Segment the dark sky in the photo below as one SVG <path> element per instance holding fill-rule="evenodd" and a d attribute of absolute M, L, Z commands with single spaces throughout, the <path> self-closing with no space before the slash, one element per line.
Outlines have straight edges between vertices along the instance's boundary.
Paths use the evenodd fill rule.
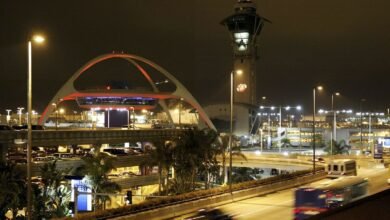
<path fill-rule="evenodd" d="M 117 0 L 39 1 L 1 0 L 0 15 L 0 113 L 4 115 L 6 107 L 14 109 L 18 106 L 26 106 L 27 42 L 29 34 L 39 31 L 45 33 L 47 40 L 46 45 L 33 47 L 33 108 L 41 111 L 57 91 L 76 70 L 91 59 L 99 55 L 113 51 L 121 51 L 142 56 L 153 61 L 166 69 L 180 80 L 202 105 L 217 102 L 229 102 L 229 73 L 232 67 L 232 49 L 229 35 L 226 29 L 219 24 L 222 19 L 233 13 L 234 0 Z M 365 98 L 364 108 L 368 110 L 378 109 L 383 110 L 390 106 L 389 84 L 390 78 L 390 0 L 257 0 L 258 14 L 270 19 L 273 24 L 266 24 L 258 40 L 260 58 L 258 62 L 258 97 L 267 96 L 270 104 L 292 105 L 303 103 L 308 107 L 311 103 L 312 87 L 320 82 L 325 88 L 324 94 L 319 94 L 319 107 L 330 108 L 330 92 L 339 91 L 344 96 L 337 101 L 340 107 L 358 107 L 361 99 Z M 105 76 L 118 74 L 123 68 L 113 66 L 110 73 L 104 72 Z M 92 83 L 99 75 L 92 75 L 89 79 Z"/>

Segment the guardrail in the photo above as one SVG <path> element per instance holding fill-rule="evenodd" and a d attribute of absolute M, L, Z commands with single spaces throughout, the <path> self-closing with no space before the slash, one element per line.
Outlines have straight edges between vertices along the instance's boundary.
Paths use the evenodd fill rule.
<path fill-rule="evenodd" d="M 323 172 L 317 174 L 284 181 L 275 182 L 275 183 L 243 190 L 233 192 L 233 194 L 227 193 L 220 195 L 177 204 L 147 211 L 119 217 L 101 218 L 97 218 L 100 219 L 129 220 L 146 219 L 151 220 L 156 219 L 161 219 L 172 218 L 189 213 L 196 211 L 202 208 L 210 208 L 237 201 L 282 190 L 302 185 L 324 178 L 327 175 Z"/>
<path fill-rule="evenodd" d="M 169 139 L 176 137 L 184 131 L 177 129 L 161 129 L 139 130 L 121 130 L 116 130 L 36 130 L 32 131 L 32 140 L 33 146 L 45 146 L 67 144 L 91 144 L 112 143 L 116 143 L 134 141 L 149 141 L 158 140 L 162 138 Z M 0 144 L 15 144 L 16 141 L 23 142 L 27 137 L 27 131 L 0 131 Z"/>
<path fill-rule="evenodd" d="M 75 219 L 150 219 L 160 219 L 169 218 L 195 211 L 201 208 L 211 207 L 236 201 L 263 194 L 285 189 L 304 184 L 323 178 L 326 176 L 325 172 L 318 170 L 316 175 L 308 174 L 310 171 L 301 171 L 294 174 L 289 174 L 257 181 L 251 181 L 237 184 L 233 184 L 233 194 L 228 193 L 228 187 L 222 187 L 206 190 L 196 191 L 184 194 L 157 199 L 148 200 L 143 203 L 125 207 L 92 213 L 86 213 L 79 216 Z"/>

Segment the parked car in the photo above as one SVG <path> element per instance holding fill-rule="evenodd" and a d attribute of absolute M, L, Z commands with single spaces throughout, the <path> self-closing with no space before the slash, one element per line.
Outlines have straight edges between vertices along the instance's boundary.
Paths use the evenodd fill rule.
<path fill-rule="evenodd" d="M 28 126 L 26 125 L 13 125 L 12 128 L 14 130 L 27 130 L 28 128 Z M 34 130 L 44 130 L 44 127 L 41 125 L 31 125 L 31 129 Z"/>
<path fill-rule="evenodd" d="M 315 162 L 325 163 L 325 162 L 324 158 L 320 157 L 316 157 L 315 160 Z M 307 161 L 313 161 L 313 159 L 311 158 Z"/>
<path fill-rule="evenodd" d="M 53 156 L 58 159 L 71 158 L 74 156 L 73 154 L 69 153 L 54 153 Z"/>
<path fill-rule="evenodd" d="M 5 130 L 12 130 L 12 128 L 8 125 L 0 125 L 0 131 Z"/>
<path fill-rule="evenodd" d="M 121 173 L 122 177 L 127 177 L 138 176 L 140 175 L 133 172 L 129 171 L 126 171 Z"/>
<path fill-rule="evenodd" d="M 119 174 L 115 174 L 111 173 L 113 174 L 108 174 L 107 177 L 109 179 L 115 179 L 120 177 L 120 175 Z"/>
<path fill-rule="evenodd" d="M 134 129 L 140 129 L 138 128 L 132 124 L 128 124 L 130 125 L 124 125 L 120 128 L 123 130 Z"/>

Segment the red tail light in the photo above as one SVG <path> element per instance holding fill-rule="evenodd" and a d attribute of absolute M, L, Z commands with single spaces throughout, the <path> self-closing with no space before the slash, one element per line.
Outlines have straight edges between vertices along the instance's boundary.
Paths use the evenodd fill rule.
<path fill-rule="evenodd" d="M 293 211 L 294 214 L 300 214 L 298 213 L 302 212 L 302 210 L 298 208 L 295 208 Z"/>

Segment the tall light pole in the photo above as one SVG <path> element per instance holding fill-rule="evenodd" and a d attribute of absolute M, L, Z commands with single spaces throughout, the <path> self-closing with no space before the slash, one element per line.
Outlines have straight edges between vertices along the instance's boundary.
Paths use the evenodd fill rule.
<path fill-rule="evenodd" d="M 316 103 L 316 90 L 318 89 L 319 91 L 323 89 L 323 87 L 322 86 L 318 86 L 313 88 L 313 121 L 312 132 L 313 150 L 313 155 L 312 159 L 313 163 L 313 173 L 314 175 L 316 171 L 315 154 L 316 149 L 315 144 L 315 121 Z"/>
<path fill-rule="evenodd" d="M 113 108 L 109 108 L 105 110 L 107 110 L 107 128 L 110 128 L 110 110 Z"/>
<path fill-rule="evenodd" d="M 22 125 L 22 111 L 25 109 L 23 107 L 19 107 L 17 108 L 18 112 L 17 115 L 18 113 L 19 119 L 18 124 L 21 125 Z"/>
<path fill-rule="evenodd" d="M 360 102 L 360 146 L 362 151 L 363 147 L 363 133 L 362 135 L 363 129 L 363 111 L 362 113 L 363 109 L 363 102 L 367 101 L 365 100 L 367 99 L 361 99 Z"/>
<path fill-rule="evenodd" d="M 58 114 L 57 103 L 52 103 L 52 107 L 53 105 L 55 109 L 55 128 L 57 131 L 58 127 Z"/>
<path fill-rule="evenodd" d="M 369 113 L 369 123 L 368 138 L 368 148 L 373 154 L 373 149 L 371 149 L 371 125 L 372 121 L 370 120 L 372 120 L 371 116 L 373 115 L 370 111 Z"/>
<path fill-rule="evenodd" d="M 32 43 L 31 38 L 28 42 L 28 69 L 27 96 L 27 107 L 29 118 L 28 116 L 27 127 L 28 132 L 27 133 L 27 218 L 30 220 L 32 219 L 32 208 L 31 210 L 32 203 L 32 199 L 31 176 L 31 171 L 32 141 L 31 117 L 32 113 Z M 45 39 L 41 36 L 39 35 L 35 35 L 37 36 L 33 36 L 32 40 L 35 42 L 40 43 L 44 42 Z"/>
<path fill-rule="evenodd" d="M 178 111 L 179 117 L 179 129 L 181 129 L 181 119 L 182 105 L 182 101 L 185 99 L 181 98 L 180 97 L 179 108 L 179 113 Z"/>
<path fill-rule="evenodd" d="M 132 111 L 132 117 L 131 121 L 132 125 L 132 129 L 135 129 L 135 114 L 134 107 L 130 107 L 130 108 Z"/>
<path fill-rule="evenodd" d="M 341 94 L 338 92 L 334 92 L 336 93 L 332 93 L 331 98 L 331 110 L 333 113 L 333 126 L 332 126 L 333 128 L 331 142 L 331 155 L 333 155 L 333 140 L 337 141 L 336 133 L 337 125 L 336 115 L 337 113 L 334 109 L 334 96 L 338 96 Z"/>
<path fill-rule="evenodd" d="M 131 110 L 127 109 L 126 108 L 127 114 L 127 127 L 129 131 L 130 129 L 130 112 L 129 111 Z"/>
<path fill-rule="evenodd" d="M 241 70 L 234 71 L 233 69 L 230 74 L 230 126 L 229 145 L 229 188 L 231 195 L 232 193 L 232 151 L 233 129 L 233 125 L 234 107 L 234 76 L 235 72 L 239 76 L 243 74 L 243 71 Z"/>
<path fill-rule="evenodd" d="M 231 71 L 230 78 L 230 126 L 229 145 L 229 190 L 232 195 L 232 147 L 233 129 L 233 120 L 234 108 L 233 110 L 234 104 L 234 71 Z"/>
<path fill-rule="evenodd" d="M 7 109 L 6 108 L 7 114 L 6 119 L 8 125 L 11 119 L 11 117 L 10 112 L 13 110 Z"/>

